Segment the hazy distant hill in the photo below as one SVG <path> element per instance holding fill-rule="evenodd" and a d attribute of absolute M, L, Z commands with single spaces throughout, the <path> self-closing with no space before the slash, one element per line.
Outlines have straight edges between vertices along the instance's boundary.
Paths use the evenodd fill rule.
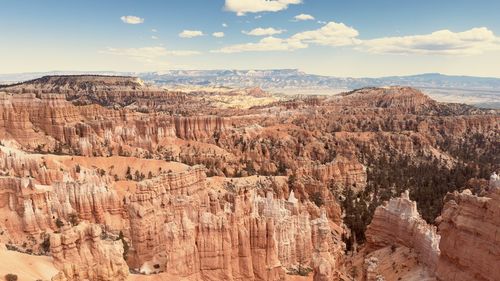
<path fill-rule="evenodd" d="M 297 70 L 289 69 L 282 70 L 219 70 L 197 71 L 188 71 L 178 70 L 159 73 L 141 73 L 142 78 L 160 83 L 171 84 L 196 84 L 200 85 L 247 86 L 260 86 L 264 88 L 315 87 L 328 87 L 333 89 L 348 88 L 359 88 L 369 86 L 404 85 L 421 87 L 458 88 L 500 90 L 500 78 L 488 78 L 464 76 L 449 76 L 436 73 L 425 74 L 409 76 L 397 76 L 377 78 L 348 78 L 324 76 L 309 74 Z"/>
<path fill-rule="evenodd" d="M 108 72 L 62 72 L 14 74 L 0 75 L 0 83 L 23 81 L 50 74 L 75 74 L 88 73 L 112 75 L 129 75 L 138 76 L 146 81 L 167 87 L 183 85 L 188 86 L 224 86 L 237 88 L 258 86 L 268 91 L 289 94 L 332 94 L 363 87 L 401 85 L 419 88 L 437 100 L 447 102 L 459 102 L 486 107 L 500 108 L 500 78 L 491 78 L 464 76 L 452 76 L 432 73 L 408 76 L 396 76 L 376 78 L 349 78 L 325 76 L 309 74 L 293 69 L 279 69 L 275 70 L 176 70 L 161 72 L 138 73 Z"/>

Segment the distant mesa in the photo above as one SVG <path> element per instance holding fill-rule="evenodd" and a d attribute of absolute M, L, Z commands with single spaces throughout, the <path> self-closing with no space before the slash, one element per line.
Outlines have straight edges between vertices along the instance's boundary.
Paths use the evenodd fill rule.
<path fill-rule="evenodd" d="M 140 79 L 135 77 L 127 76 L 95 75 L 51 75 L 27 81 L 9 85 L 1 85 L 0 88 L 10 92 L 19 92 L 23 91 L 27 92 L 31 91 L 35 92 L 40 91 L 45 92 L 49 91 L 52 93 L 64 93 L 70 90 L 75 91 L 87 91 L 100 88 L 101 87 L 140 87 L 145 83 Z"/>
<path fill-rule="evenodd" d="M 140 78 L 128 76 L 88 75 L 59 75 L 55 76 L 46 76 L 28 81 L 10 85 L 1 86 L 0 90 L 10 93 L 17 94 L 23 94 L 30 93 L 38 95 L 45 94 L 59 94 L 64 95 L 66 99 L 76 105 L 80 105 L 97 104 L 108 107 L 125 107 L 136 103 L 139 99 L 148 98 L 161 97 L 165 98 L 179 95 L 176 93 L 167 93 L 167 91 L 155 86 L 144 83 Z"/>

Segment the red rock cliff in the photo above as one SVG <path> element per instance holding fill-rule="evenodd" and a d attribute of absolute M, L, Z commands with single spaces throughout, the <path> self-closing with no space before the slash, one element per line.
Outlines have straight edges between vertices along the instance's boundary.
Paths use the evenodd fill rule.
<path fill-rule="evenodd" d="M 469 280 L 490 281 L 499 280 L 500 272 L 500 189 L 493 184 L 492 188 L 485 197 L 474 196 L 467 190 L 461 193 L 456 192 L 449 195 L 443 211 L 439 220 L 439 232 L 442 238 L 440 243 L 441 255 L 437 268 L 437 276 L 440 281 L 464 281 Z"/>
<path fill-rule="evenodd" d="M 391 199 L 386 205 L 377 207 L 371 223 L 368 227 L 366 232 L 367 246 L 371 249 L 378 249 L 386 246 L 395 245 L 402 245 L 415 250 L 418 254 L 419 260 L 430 268 L 432 273 L 434 271 L 440 254 L 439 245 L 440 237 L 436 232 L 436 227 L 429 225 L 421 217 L 417 210 L 416 202 L 410 200 L 408 192 L 404 192 L 400 198 Z"/>

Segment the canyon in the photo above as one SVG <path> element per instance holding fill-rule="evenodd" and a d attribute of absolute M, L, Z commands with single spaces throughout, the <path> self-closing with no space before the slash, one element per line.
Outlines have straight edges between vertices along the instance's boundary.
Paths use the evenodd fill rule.
<path fill-rule="evenodd" d="M 1 255 L 24 255 L 31 263 L 50 264 L 46 273 L 19 268 L 0 269 L 0 276 L 9 273 L 55 280 L 390 280 L 498 280 L 500 212 L 500 181 L 494 172 L 499 170 L 500 113 L 496 110 L 487 110 L 461 104 L 440 103 L 413 88 L 399 86 L 361 89 L 332 96 L 285 97 L 272 95 L 258 88 L 223 90 L 215 88 L 192 91 L 170 90 L 146 83 L 137 78 L 121 76 L 67 75 L 45 77 L 0 88 L 0 233 Z"/>

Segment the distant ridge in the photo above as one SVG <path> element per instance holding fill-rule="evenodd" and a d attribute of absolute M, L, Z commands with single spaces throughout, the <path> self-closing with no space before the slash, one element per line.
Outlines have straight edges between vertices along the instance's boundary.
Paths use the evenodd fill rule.
<path fill-rule="evenodd" d="M 46 83 L 50 81 L 51 80 L 58 80 L 72 78 L 116 78 L 131 79 L 135 79 L 137 78 L 132 76 L 116 75 L 93 74 L 67 74 L 65 75 L 46 75 L 39 78 L 35 78 L 30 80 L 17 82 L 18 83 L 8 84 L 0 84 L 0 89 L 25 84 Z"/>
<path fill-rule="evenodd" d="M 437 73 L 427 73 L 412 75 L 371 78 L 367 77 L 363 78 L 341 77 L 308 74 L 296 69 L 271 69 L 267 70 L 173 70 L 158 72 L 114 72 L 110 71 L 86 72 L 73 71 L 67 72 L 61 71 L 49 72 L 9 74 L 0 74 L 0 83 L 13 82 L 22 82 L 46 76 L 100 76 L 127 77 L 134 76 L 164 84 L 211 85 L 240 87 L 242 83 L 246 86 L 259 86 L 264 88 L 285 87 L 302 87 L 309 86 L 354 89 L 365 87 L 392 86 L 403 86 L 449 88 L 478 89 L 500 90 L 500 78 L 448 75 Z"/>
<path fill-rule="evenodd" d="M 368 87 L 401 86 L 407 86 L 419 89 L 439 101 L 450 102 L 459 102 L 493 108 L 500 108 L 500 78 L 446 75 L 437 73 L 428 73 L 404 76 L 392 76 L 376 78 L 359 78 L 326 76 L 309 74 L 296 69 L 270 69 L 268 70 L 173 70 L 158 72 L 144 72 L 140 73 L 130 72 L 58 72 L 11 74 L 0 74 L 0 84 L 20 82 L 48 75 L 82 75 L 133 76 L 138 77 L 147 82 L 166 87 L 191 86 L 244 88 L 260 87 L 266 91 L 278 93 L 307 95 L 314 94 L 333 94 Z"/>

